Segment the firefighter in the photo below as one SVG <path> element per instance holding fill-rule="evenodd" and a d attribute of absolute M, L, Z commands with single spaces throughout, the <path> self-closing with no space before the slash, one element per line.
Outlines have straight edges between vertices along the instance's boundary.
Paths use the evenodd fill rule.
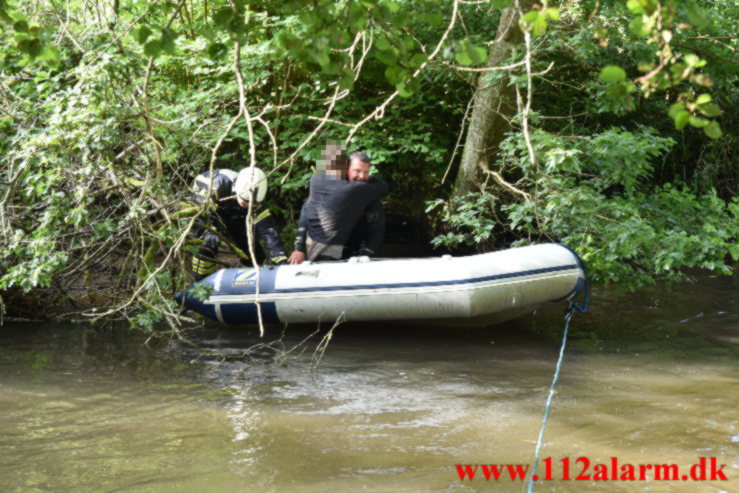
<path fill-rule="evenodd" d="M 252 209 L 254 237 L 263 241 L 267 251 L 264 256 L 258 241 L 255 241 L 258 259 L 268 258 L 269 262 L 276 265 L 285 264 L 286 256 L 280 238 L 280 231 L 268 208 L 264 203 L 268 186 L 266 175 L 258 168 L 243 168 L 239 173 L 228 169 L 219 169 L 201 174 L 196 178 L 192 189 L 195 199 L 200 203 L 207 200 L 210 212 L 208 221 L 211 229 L 201 223 L 193 227 L 193 235 L 202 240 L 202 244 L 193 258 L 192 267 L 195 278 L 199 280 L 213 273 L 216 269 L 215 259 L 218 253 L 220 242 L 220 235 L 227 235 L 234 244 L 245 253 L 249 253 L 246 225 L 246 220 L 250 201 L 252 201 Z M 248 262 L 242 258 L 242 264 Z"/>

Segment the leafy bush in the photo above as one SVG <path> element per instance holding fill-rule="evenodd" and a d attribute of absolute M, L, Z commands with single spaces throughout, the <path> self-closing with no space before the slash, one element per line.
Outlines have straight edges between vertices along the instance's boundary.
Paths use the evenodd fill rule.
<path fill-rule="evenodd" d="M 500 203 L 490 194 L 472 194 L 452 203 L 442 221 L 452 230 L 434 238 L 434 245 L 454 246 L 489 243 L 492 227 L 501 223 L 516 237 L 515 246 L 543 240 L 560 242 L 575 249 L 588 266 L 591 277 L 597 282 L 618 282 L 622 287 L 633 288 L 654 283 L 656 279 L 664 278 L 673 280 L 682 278 L 681 269 L 700 267 L 729 275 L 732 269 L 725 261 L 729 255 L 736 261 L 739 257 L 739 199 L 735 198 L 728 204 L 717 196 L 714 189 L 700 195 L 683 186 L 655 185 L 650 179 L 655 160 L 675 146 L 673 139 L 659 137 L 654 130 L 640 126 L 634 133 L 613 127 L 595 135 L 565 138 L 538 130 L 531 135 L 538 164 L 532 166 L 523 139 L 512 133 L 503 143 L 502 163 L 520 173 L 516 178 L 516 186 L 532 192 L 528 200 L 522 199 Z M 445 203 L 437 200 L 431 204 L 430 210 Z"/>

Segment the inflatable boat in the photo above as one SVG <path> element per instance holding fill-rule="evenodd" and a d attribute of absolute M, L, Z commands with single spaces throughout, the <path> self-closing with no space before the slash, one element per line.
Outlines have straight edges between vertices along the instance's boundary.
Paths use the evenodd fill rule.
<path fill-rule="evenodd" d="M 258 308 L 264 324 L 386 320 L 491 320 L 491 316 L 498 321 L 532 310 L 544 302 L 570 299 L 584 289 L 586 282 L 583 264 L 573 250 L 558 244 L 541 244 L 476 255 L 460 257 L 445 256 L 432 258 L 378 260 L 360 257 L 334 262 L 305 262 L 299 265 L 263 266 L 259 268 L 230 268 L 220 270 L 176 295 L 176 300 L 189 309 L 224 324 L 245 325 L 258 323 Z M 206 299 L 199 299 L 209 291 Z"/>

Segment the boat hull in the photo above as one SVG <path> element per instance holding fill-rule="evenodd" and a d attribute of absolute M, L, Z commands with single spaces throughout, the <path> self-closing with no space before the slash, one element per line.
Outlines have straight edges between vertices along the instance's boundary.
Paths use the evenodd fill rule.
<path fill-rule="evenodd" d="M 273 267 L 224 269 L 196 283 L 211 290 L 206 300 L 199 300 L 194 294 L 194 285 L 177 295 L 177 299 L 190 309 L 227 325 L 257 324 L 260 310 L 263 323 L 290 323 L 381 320 L 462 319 L 483 319 L 488 315 L 525 312 L 544 302 L 565 299 L 576 295 L 585 286 L 585 273 L 581 260 L 569 249 L 559 244 L 542 244 L 465 257 L 444 256 L 435 258 L 371 260 L 365 257 L 354 258 L 344 262 L 323 262 Z"/>

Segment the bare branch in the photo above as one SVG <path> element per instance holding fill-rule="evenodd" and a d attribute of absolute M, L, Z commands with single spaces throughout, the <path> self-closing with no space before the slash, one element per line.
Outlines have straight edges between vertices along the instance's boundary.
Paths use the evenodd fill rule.
<path fill-rule="evenodd" d="M 446 30 L 440 39 L 432 53 L 428 57 L 427 61 L 421 64 L 417 70 L 412 74 L 411 78 L 415 78 L 439 52 L 455 25 L 458 15 L 459 0 L 454 0 L 451 18 Z M 400 93 L 396 90 L 381 104 L 375 108 L 372 112 L 363 119 L 355 124 L 350 131 L 344 142 L 350 142 L 352 138 L 362 126 L 372 119 L 381 119 L 384 115 L 385 109 Z"/>
<path fill-rule="evenodd" d="M 457 140 L 455 144 L 453 152 L 448 164 L 447 168 L 442 178 L 441 183 L 444 184 L 448 175 L 450 171 L 460 145 L 462 137 L 463 137 L 467 122 L 469 121 L 469 115 L 473 106 L 474 98 L 475 97 L 474 93 L 468 102 L 465 113 L 460 126 L 460 129 Z"/>
<path fill-rule="evenodd" d="M 527 202 L 531 201 L 531 195 L 524 191 L 517 188 L 513 185 L 505 180 L 500 173 L 489 169 L 484 163 L 480 163 L 482 168 L 485 173 L 493 177 L 497 182 L 513 192 L 517 194 L 522 196 Z"/>

